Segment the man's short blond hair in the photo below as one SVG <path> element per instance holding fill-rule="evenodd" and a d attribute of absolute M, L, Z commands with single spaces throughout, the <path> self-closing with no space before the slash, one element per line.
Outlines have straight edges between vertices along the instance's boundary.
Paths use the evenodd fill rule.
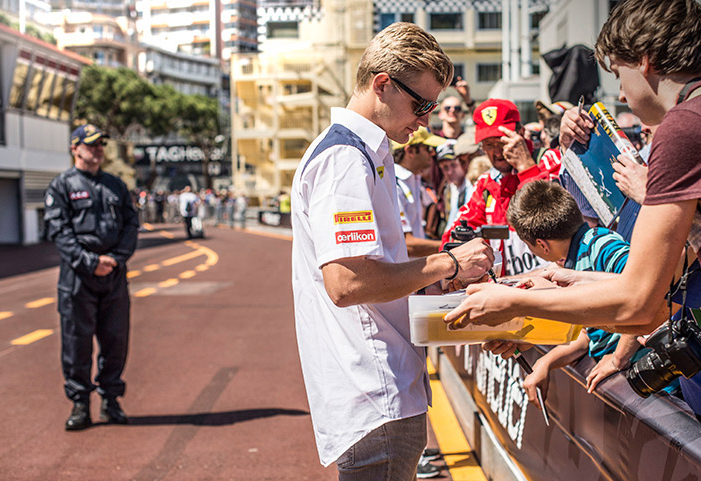
<path fill-rule="evenodd" d="M 413 23 L 399 22 L 390 25 L 377 34 L 372 40 L 364 52 L 359 64 L 356 77 L 356 92 L 363 92 L 369 87 L 372 79 L 376 73 L 384 72 L 400 80 L 411 80 L 426 71 L 433 73 L 439 84 L 446 88 L 452 81 L 454 68 L 452 62 L 442 49 L 434 37 Z"/>

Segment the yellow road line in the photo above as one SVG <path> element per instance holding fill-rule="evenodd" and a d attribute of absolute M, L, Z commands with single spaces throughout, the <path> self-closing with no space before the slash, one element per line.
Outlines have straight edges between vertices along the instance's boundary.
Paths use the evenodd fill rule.
<path fill-rule="evenodd" d="M 40 329 L 21 337 L 15 339 L 11 341 L 11 345 L 27 345 L 34 342 L 49 336 L 53 333 L 53 329 Z"/>
<path fill-rule="evenodd" d="M 436 371 L 430 359 L 427 359 L 429 373 L 432 378 L 430 382 L 432 390 L 433 405 L 428 412 L 431 424 L 447 466 L 454 481 L 487 481 L 486 476 L 477 462 L 457 419 L 443 387 L 439 380 L 434 378 Z"/>
<path fill-rule="evenodd" d="M 156 288 L 145 288 L 140 290 L 133 294 L 135 298 L 136 297 L 145 297 L 153 294 L 158 291 L 157 290 Z"/>
<path fill-rule="evenodd" d="M 142 224 L 142 227 L 146 230 L 151 231 L 153 230 L 153 226 L 149 223 L 146 223 L 146 222 Z"/>
<path fill-rule="evenodd" d="M 179 274 L 180 279 L 188 279 L 194 277 L 197 273 L 196 271 L 203 272 L 207 270 L 218 262 L 219 258 L 218 254 L 209 248 L 203 247 L 196 243 L 188 240 L 185 245 L 194 249 L 192 252 L 164 260 L 159 264 L 152 264 L 148 265 L 143 268 L 143 272 L 151 272 L 159 269 L 163 267 L 171 266 L 204 255 L 207 257 L 205 263 L 197 265 L 194 269 L 185 271 Z M 141 289 L 133 294 L 134 297 L 146 297 L 158 292 L 158 288 L 152 287 Z M 159 288 L 166 288 L 180 283 L 178 278 L 170 278 L 157 284 Z M 128 273 L 129 278 L 140 276 L 141 271 L 136 270 Z M 168 237 L 168 231 L 160 231 L 159 234 Z M 147 228 L 147 224 L 144 224 L 144 228 Z"/>
<path fill-rule="evenodd" d="M 187 270 L 189 271 L 185 271 L 179 274 L 179 277 L 182 279 L 188 279 L 194 277 L 196 274 L 196 272 L 192 270 Z"/>
<path fill-rule="evenodd" d="M 135 270 L 127 272 L 127 278 L 129 279 L 140 276 L 141 275 L 141 271 L 139 270 Z"/>
<path fill-rule="evenodd" d="M 169 239 L 173 239 L 175 236 L 171 233 L 167 231 L 163 230 L 162 230 L 158 232 L 160 233 L 159 234 Z"/>
<path fill-rule="evenodd" d="M 204 249 L 197 249 L 195 251 L 165 260 L 160 263 L 164 266 L 169 266 L 191 259 L 198 257 L 205 254 Z"/>
<path fill-rule="evenodd" d="M 1 312 L 0 313 L 0 320 L 8 318 L 13 316 L 14 313 L 10 311 L 3 311 Z"/>
<path fill-rule="evenodd" d="M 55 299 L 50 297 L 46 297 L 46 298 L 37 299 L 37 300 L 26 303 L 25 306 L 27 308 L 37 308 L 45 306 L 51 304 L 55 302 Z"/>
<path fill-rule="evenodd" d="M 218 263 L 219 258 L 218 254 L 214 251 L 208 248 L 202 246 L 201 250 L 204 250 L 207 257 L 205 264 L 209 266 L 212 266 Z"/>
<path fill-rule="evenodd" d="M 174 278 L 172 278 L 158 283 L 159 287 L 169 287 L 175 285 L 179 283 L 179 280 Z"/>

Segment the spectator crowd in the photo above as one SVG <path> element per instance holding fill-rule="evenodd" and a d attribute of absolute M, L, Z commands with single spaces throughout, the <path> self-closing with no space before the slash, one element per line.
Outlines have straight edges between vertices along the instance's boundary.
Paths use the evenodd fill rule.
<path fill-rule="evenodd" d="M 177 223 L 183 221 L 184 214 L 181 199 L 186 190 L 193 193 L 195 197 L 194 205 L 190 207 L 193 216 L 200 217 L 206 224 L 215 225 L 219 224 L 233 226 L 237 224 L 244 223 L 249 200 L 244 193 L 223 189 L 219 190 L 202 188 L 198 190 L 193 190 L 188 186 L 182 189 L 176 189 L 171 191 L 159 190 L 152 191 L 139 189 L 132 191 L 132 197 L 133 203 L 138 212 L 140 224 L 146 223 Z"/>
<path fill-rule="evenodd" d="M 412 32 L 427 54 L 403 72 L 374 49 L 401 46 L 410 25 L 387 27 L 367 48 L 358 70 L 358 85 L 348 107 L 332 113 L 332 126 L 321 134 L 302 159 L 293 186 L 293 228 L 300 247 L 293 251 L 293 267 L 304 275 L 295 278 L 296 301 L 315 299 L 316 313 L 296 305 L 299 344 L 311 407 L 319 424 L 317 436 L 322 464 L 336 459 L 341 479 L 353 479 L 352 453 L 372 448 L 376 427 L 389 419 L 398 422 L 397 429 L 420 430 L 411 414 L 369 422 L 377 413 L 363 405 L 354 406 L 368 418 L 354 428 L 370 433 L 361 439 L 338 419 L 323 402 L 330 387 L 316 384 L 317 364 L 304 361 L 325 352 L 365 352 L 352 333 L 334 335 L 328 319 L 337 318 L 340 331 L 358 314 L 344 309 L 361 305 L 383 333 L 398 313 L 381 310 L 384 303 L 400 301 L 410 290 L 420 294 L 445 292 L 447 280 L 451 289 L 466 288 L 467 298 L 444 319 L 451 329 L 465 328 L 470 323 L 496 325 L 514 317 L 527 315 L 585 326 L 576 342 L 556 347 L 538 359 L 523 384 L 530 401 L 538 404 L 547 398 L 550 371 L 590 355 L 596 362 L 585 382 L 590 394 L 608 377 L 627 370 L 631 388 L 642 397 L 653 394 L 678 396 L 699 416 L 701 412 L 701 332 L 692 310 L 700 308 L 697 280 L 701 225 L 696 207 L 701 191 L 697 154 L 701 88 L 701 6 L 692 0 L 627 1 L 615 8 L 595 44 L 597 62 L 620 79 L 619 102 L 629 105 L 617 116 L 618 132 L 627 135 L 635 148 L 616 156 L 612 180 L 628 200 L 612 221 L 601 219 L 590 203 L 597 200 L 563 164 L 563 156 L 576 140 L 586 150 L 595 125 L 583 96 L 592 101 L 594 92 L 583 92 L 578 107 L 565 99 L 533 100 L 539 121 L 524 124 L 517 105 L 505 98 L 474 102 L 463 79 L 450 83 L 457 95 L 449 94 L 440 102 L 429 100 L 448 85 L 443 53 L 423 32 Z M 390 138 L 396 199 L 404 242 L 396 243 L 396 230 L 382 223 L 388 207 L 382 180 L 387 160 L 375 126 Z M 487 225 L 506 225 L 509 237 L 445 248 L 458 228 L 476 230 Z M 486 256 L 492 264 L 497 251 L 503 260 L 498 277 L 520 277 L 519 289 L 488 280 L 482 268 Z M 482 348 L 507 358 L 532 346 L 506 341 L 491 341 Z M 415 472 L 419 479 L 439 476 L 425 449 Z M 455 263 L 451 274 L 435 282 L 439 258 Z M 417 376 L 410 385 L 420 384 L 420 375 L 407 366 L 394 367 L 397 378 Z M 405 344 L 393 339 L 380 347 L 397 350 L 399 358 L 409 357 Z M 428 113 L 437 108 L 440 125 L 428 127 Z M 669 44 L 685 48 L 675 59 L 667 58 Z M 388 463 L 411 456 L 410 452 L 388 453 Z M 637 42 L 637 31 L 646 31 L 656 42 Z M 348 435 L 342 442 L 325 438 L 332 431 Z M 316 340 L 314 356 L 308 353 L 307 335 Z M 365 230 L 347 231 L 342 224 L 359 224 Z M 412 106 L 394 104 L 396 93 Z M 323 234 L 334 231 L 336 242 L 330 244 Z M 488 242 L 489 250 L 469 253 L 467 248 L 479 249 Z M 316 325 L 318 312 L 325 312 L 324 324 Z M 329 330 L 328 338 L 315 334 L 319 329 Z M 415 403 L 421 392 L 406 393 Z M 607 190 L 607 181 L 602 179 L 600 193 Z"/>

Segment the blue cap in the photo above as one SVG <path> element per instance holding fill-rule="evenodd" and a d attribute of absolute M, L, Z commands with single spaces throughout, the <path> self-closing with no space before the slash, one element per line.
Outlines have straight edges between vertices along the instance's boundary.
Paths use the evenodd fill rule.
<path fill-rule="evenodd" d="M 81 143 L 89 145 L 93 144 L 100 139 L 110 137 L 92 124 L 83 124 L 74 130 L 71 136 L 71 145 L 77 145 Z"/>

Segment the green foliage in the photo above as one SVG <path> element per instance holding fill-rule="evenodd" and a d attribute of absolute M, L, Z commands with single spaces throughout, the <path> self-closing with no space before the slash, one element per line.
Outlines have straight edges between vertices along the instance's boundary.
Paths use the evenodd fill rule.
<path fill-rule="evenodd" d="M 55 45 L 58 44 L 53 34 L 40 31 L 38 28 L 31 24 L 27 24 L 25 28 L 25 32 L 26 34 L 39 39 L 47 43 Z"/>
<path fill-rule="evenodd" d="M 148 115 L 145 99 L 152 95 L 152 86 L 134 71 L 124 67 L 114 69 L 96 66 L 89 66 L 82 69 L 81 82 L 76 107 L 76 118 L 95 124 L 123 139 L 131 128 L 142 124 Z"/>
<path fill-rule="evenodd" d="M 202 148 L 206 158 L 203 164 L 203 173 L 208 184 L 207 163 L 215 147 L 215 138 L 222 133 L 222 129 L 219 102 L 215 99 L 200 95 L 186 95 L 178 92 L 168 85 L 153 85 L 133 71 L 123 67 L 115 69 L 97 66 L 89 66 L 82 69 L 80 87 L 76 104 L 74 124 L 88 122 L 96 124 L 116 138 L 126 140 L 133 129 L 142 128 L 153 137 L 166 136 L 170 134 L 177 134 L 185 140 Z"/>
<path fill-rule="evenodd" d="M 5 14 L 0 12 L 0 24 L 13 28 L 14 28 L 13 23 L 9 17 Z"/>
<path fill-rule="evenodd" d="M 200 95 L 185 95 L 178 92 L 168 85 L 152 85 L 132 70 L 122 67 L 115 69 L 97 66 L 89 66 L 82 69 L 80 88 L 76 106 L 76 123 L 91 122 L 121 137 L 126 137 L 130 129 L 139 126 L 144 128 L 153 136 L 160 136 L 177 133 L 202 147 L 214 142 L 214 138 L 221 133 L 219 105 L 216 99 Z"/>
<path fill-rule="evenodd" d="M 182 97 L 179 110 L 180 118 L 180 126 L 179 131 L 182 136 L 188 138 L 199 146 L 204 149 L 211 149 L 214 145 L 214 138 L 221 133 L 219 108 L 219 104 L 217 100 L 212 98 L 200 95 L 188 95 Z"/>
<path fill-rule="evenodd" d="M 147 113 L 143 120 L 143 125 L 152 136 L 165 136 L 178 130 L 179 107 L 183 94 L 179 93 L 172 87 L 168 85 L 153 85 L 151 91 L 151 95 L 144 99 L 144 106 Z"/>

